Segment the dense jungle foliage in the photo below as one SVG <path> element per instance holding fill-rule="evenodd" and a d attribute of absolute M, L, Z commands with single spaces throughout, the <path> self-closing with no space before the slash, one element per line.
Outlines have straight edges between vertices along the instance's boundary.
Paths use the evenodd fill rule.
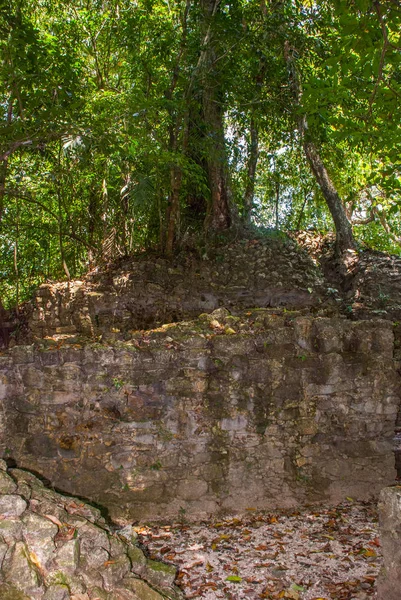
<path fill-rule="evenodd" d="M 398 0 L 340 0 L 316 2 L 293 0 L 47 0 L 0 0 L 0 96 L 1 100 L 0 161 L 0 298 L 8 307 L 28 297 L 33 287 L 47 278 L 76 277 L 97 262 L 150 248 L 169 255 L 196 239 L 209 238 L 229 229 L 300 230 L 336 231 L 338 251 L 363 243 L 378 249 L 401 253 L 401 162 L 401 6 Z"/>

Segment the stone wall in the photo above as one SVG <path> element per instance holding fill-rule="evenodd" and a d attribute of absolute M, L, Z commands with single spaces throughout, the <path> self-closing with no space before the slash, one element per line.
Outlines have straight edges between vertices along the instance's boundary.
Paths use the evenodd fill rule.
<path fill-rule="evenodd" d="M 380 495 L 379 506 L 380 530 L 382 549 L 383 553 L 384 567 L 378 581 L 378 600 L 399 600 L 401 593 L 401 486 L 396 486 L 383 489 Z"/>
<path fill-rule="evenodd" d="M 212 513 L 295 506 L 313 502 L 335 502 L 347 496 L 364 499 L 377 495 L 381 488 L 393 482 L 395 476 L 392 443 L 400 400 L 400 381 L 393 355 L 394 332 L 390 321 L 354 322 L 338 318 L 314 318 L 283 310 L 254 310 L 233 318 L 224 308 L 194 321 L 168 325 L 151 331 L 134 334 L 123 343 L 83 345 L 52 340 L 29 346 L 16 346 L 0 356 L 0 454 L 22 467 L 45 475 L 55 487 L 106 506 L 114 519 L 200 518 Z"/>

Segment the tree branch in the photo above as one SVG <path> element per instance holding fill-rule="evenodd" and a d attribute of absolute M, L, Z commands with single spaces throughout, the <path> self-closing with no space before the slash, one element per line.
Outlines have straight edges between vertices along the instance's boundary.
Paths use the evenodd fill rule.
<path fill-rule="evenodd" d="M 372 112 L 373 106 L 378 90 L 380 83 L 383 78 L 383 73 L 385 62 L 385 58 L 388 48 L 390 44 L 389 42 L 387 29 L 383 19 L 381 11 L 380 2 L 377 0 L 373 3 L 380 23 L 383 39 L 383 45 L 380 58 L 379 65 L 378 73 L 374 87 L 371 96 L 369 100 L 369 105 L 368 116 L 370 116 Z"/>
<path fill-rule="evenodd" d="M 6 161 L 12 153 L 14 153 L 18 148 L 33 145 L 33 140 L 21 140 L 19 141 L 13 142 L 7 151 L 0 155 L 0 161 Z"/>

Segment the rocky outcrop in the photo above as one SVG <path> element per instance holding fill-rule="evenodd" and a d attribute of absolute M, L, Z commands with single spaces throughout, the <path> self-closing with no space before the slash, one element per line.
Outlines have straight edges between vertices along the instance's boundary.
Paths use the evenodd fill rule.
<path fill-rule="evenodd" d="M 249 507 L 267 509 L 325 501 L 331 504 L 350 496 L 361 500 L 377 496 L 381 488 L 395 481 L 393 438 L 401 397 L 398 363 L 394 358 L 394 326 L 388 321 L 352 322 L 343 318 L 316 318 L 304 313 L 275 309 L 250 310 L 235 317 L 223 308 L 192 321 L 167 325 L 150 331 L 132 333 L 125 341 L 112 344 L 82 344 L 52 338 L 30 346 L 16 346 L 0 357 L 0 452 L 20 466 L 44 474 L 57 488 L 95 501 L 109 508 L 113 519 L 201 518 L 217 512 L 240 512 Z"/>
<path fill-rule="evenodd" d="M 380 532 L 384 563 L 384 567 L 378 581 L 378 600 L 399 600 L 401 592 L 401 486 L 395 486 L 383 489 L 380 495 L 379 506 Z"/>
<path fill-rule="evenodd" d="M 47 488 L 31 473 L 16 469 L 7 470 L 5 463 L 0 461 L 0 599 L 6 600 L 177 600 L 183 597 L 174 584 L 176 570 L 172 566 L 148 559 L 136 543 L 136 534 L 130 526 L 114 531 L 109 527 L 97 509 L 75 498 L 65 496 Z"/>

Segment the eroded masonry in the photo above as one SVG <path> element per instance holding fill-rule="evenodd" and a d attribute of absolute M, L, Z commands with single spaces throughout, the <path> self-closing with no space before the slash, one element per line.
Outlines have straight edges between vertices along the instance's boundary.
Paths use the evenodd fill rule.
<path fill-rule="evenodd" d="M 43 475 L 56 488 L 103 505 L 114 520 L 164 519 L 180 515 L 193 520 L 221 512 L 239 512 L 249 508 L 282 508 L 320 502 L 334 503 L 348 496 L 360 499 L 376 497 L 381 489 L 396 479 L 393 442 L 401 399 L 399 367 L 400 328 L 386 312 L 363 297 L 363 287 L 358 287 L 358 299 L 347 299 L 351 308 L 371 310 L 369 320 L 353 320 L 339 310 L 340 292 L 326 283 L 311 260 L 290 245 L 281 249 L 272 271 L 272 246 L 260 243 L 225 249 L 220 260 L 201 260 L 194 265 L 173 265 L 139 262 L 136 273 L 119 266 L 106 283 L 97 276 L 81 284 L 41 287 L 29 316 L 25 343 L 14 345 L 0 355 L 1 453 L 10 463 Z M 149 324 L 139 329 L 140 317 Z"/>

